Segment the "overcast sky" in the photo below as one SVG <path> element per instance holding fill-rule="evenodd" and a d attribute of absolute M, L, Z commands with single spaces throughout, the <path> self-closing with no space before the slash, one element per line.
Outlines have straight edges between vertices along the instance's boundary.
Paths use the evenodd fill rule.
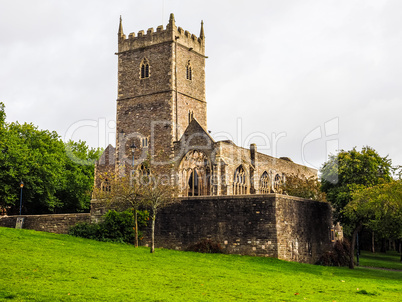
<path fill-rule="evenodd" d="M 114 136 L 115 109 L 117 94 L 117 35 L 119 16 L 122 15 L 125 35 L 167 23 L 171 12 L 175 13 L 176 25 L 199 36 L 200 20 L 204 20 L 206 43 L 206 82 L 208 109 L 208 128 L 216 139 L 231 139 L 239 145 L 247 146 L 255 141 L 259 151 L 279 157 L 286 156 L 299 163 L 318 168 L 327 160 L 327 155 L 339 149 L 349 150 L 354 147 L 371 146 L 383 156 L 389 155 L 394 165 L 402 163 L 402 17 L 402 0 L 342 0 L 208 1 L 150 0 L 144 1 L 8 0 L 0 0 L 0 100 L 6 104 L 7 121 L 32 122 L 40 128 L 56 131 L 63 139 L 84 140 L 94 147 L 115 144 Z"/>

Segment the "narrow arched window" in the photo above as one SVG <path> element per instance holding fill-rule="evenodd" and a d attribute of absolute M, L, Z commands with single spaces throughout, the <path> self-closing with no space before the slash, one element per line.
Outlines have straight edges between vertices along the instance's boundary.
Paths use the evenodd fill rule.
<path fill-rule="evenodd" d="M 111 191 L 111 187 L 110 183 L 108 179 L 106 179 L 102 182 L 101 187 L 102 191 L 106 192 L 110 192 Z"/>
<path fill-rule="evenodd" d="M 144 148 L 148 148 L 148 146 L 149 142 L 148 137 L 143 137 L 145 138 L 141 138 L 141 147 Z"/>
<path fill-rule="evenodd" d="M 270 193 L 271 189 L 270 181 L 271 181 L 269 176 L 267 172 L 265 171 L 262 175 L 260 181 L 260 193 L 262 194 L 266 194 Z"/>
<path fill-rule="evenodd" d="M 283 184 L 281 176 L 278 174 L 277 173 L 274 179 L 274 192 L 277 193 L 282 193 L 282 182 Z"/>
<path fill-rule="evenodd" d="M 145 177 L 150 176 L 150 170 L 145 164 L 141 164 L 140 169 L 140 175 L 141 177 Z"/>
<path fill-rule="evenodd" d="M 140 77 L 141 79 L 148 78 L 150 73 L 149 70 L 150 69 L 148 60 L 145 58 L 144 58 L 141 63 L 140 68 Z"/>
<path fill-rule="evenodd" d="M 189 60 L 186 66 L 186 79 L 188 80 L 192 80 L 192 69 L 190 61 Z"/>
<path fill-rule="evenodd" d="M 248 186 L 247 175 L 243 166 L 241 164 L 236 170 L 234 175 L 233 186 L 233 195 L 249 194 L 248 193 Z"/>

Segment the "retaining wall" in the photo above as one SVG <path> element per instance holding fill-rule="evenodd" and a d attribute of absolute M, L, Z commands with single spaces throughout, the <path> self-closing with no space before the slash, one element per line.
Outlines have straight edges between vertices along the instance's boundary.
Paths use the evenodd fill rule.
<path fill-rule="evenodd" d="M 0 227 L 6 227 L 15 228 L 16 224 L 17 218 L 21 217 L 24 218 L 23 229 L 29 229 L 38 231 L 42 231 L 61 234 L 67 234 L 70 227 L 80 222 L 90 222 L 91 218 L 90 213 L 76 213 L 74 214 L 52 214 L 38 215 L 4 216 L 0 216 Z"/>

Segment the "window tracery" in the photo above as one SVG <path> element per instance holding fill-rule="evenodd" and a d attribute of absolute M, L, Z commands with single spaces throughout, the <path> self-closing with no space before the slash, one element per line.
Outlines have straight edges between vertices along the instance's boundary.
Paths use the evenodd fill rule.
<path fill-rule="evenodd" d="M 179 178 L 180 188 L 183 196 L 194 196 L 211 195 L 211 174 L 212 170 L 210 161 L 206 154 L 200 151 L 196 150 L 191 150 L 184 156 L 180 164 L 178 172 L 179 172 Z"/>
<path fill-rule="evenodd" d="M 262 194 L 266 194 L 271 193 L 271 180 L 267 172 L 265 171 L 262 175 L 260 181 L 260 193 Z"/>
<path fill-rule="evenodd" d="M 243 165 L 240 165 L 236 170 L 234 175 L 233 186 L 233 194 L 235 195 L 248 194 L 248 186 L 247 175 Z"/>

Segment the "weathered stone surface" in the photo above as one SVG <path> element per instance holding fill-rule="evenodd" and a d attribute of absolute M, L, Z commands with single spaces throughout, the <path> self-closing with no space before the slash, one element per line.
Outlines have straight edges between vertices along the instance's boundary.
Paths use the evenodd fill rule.
<path fill-rule="evenodd" d="M 20 217 L 24 218 L 23 229 L 29 229 L 39 231 L 43 231 L 52 233 L 63 234 L 67 234 L 70 227 L 78 223 L 83 222 L 91 222 L 91 217 L 89 213 L 78 213 L 76 214 L 59 214 L 37 215 L 8 216 L 0 216 L 0 226 L 3 227 L 15 228 L 16 224 L 17 218 Z"/>
<path fill-rule="evenodd" d="M 226 253 L 274 257 L 285 260 L 312 263 L 316 262 L 323 252 L 331 246 L 330 229 L 332 221 L 332 212 L 328 203 L 314 201 L 278 194 L 261 195 L 195 197 L 182 199 L 181 203 L 172 205 L 163 209 L 158 213 L 156 227 L 156 246 L 172 249 L 185 250 L 188 246 L 197 243 L 203 239 L 208 239 L 221 244 Z M 144 238 L 144 244 L 150 244 L 150 230 L 148 229 Z"/>

